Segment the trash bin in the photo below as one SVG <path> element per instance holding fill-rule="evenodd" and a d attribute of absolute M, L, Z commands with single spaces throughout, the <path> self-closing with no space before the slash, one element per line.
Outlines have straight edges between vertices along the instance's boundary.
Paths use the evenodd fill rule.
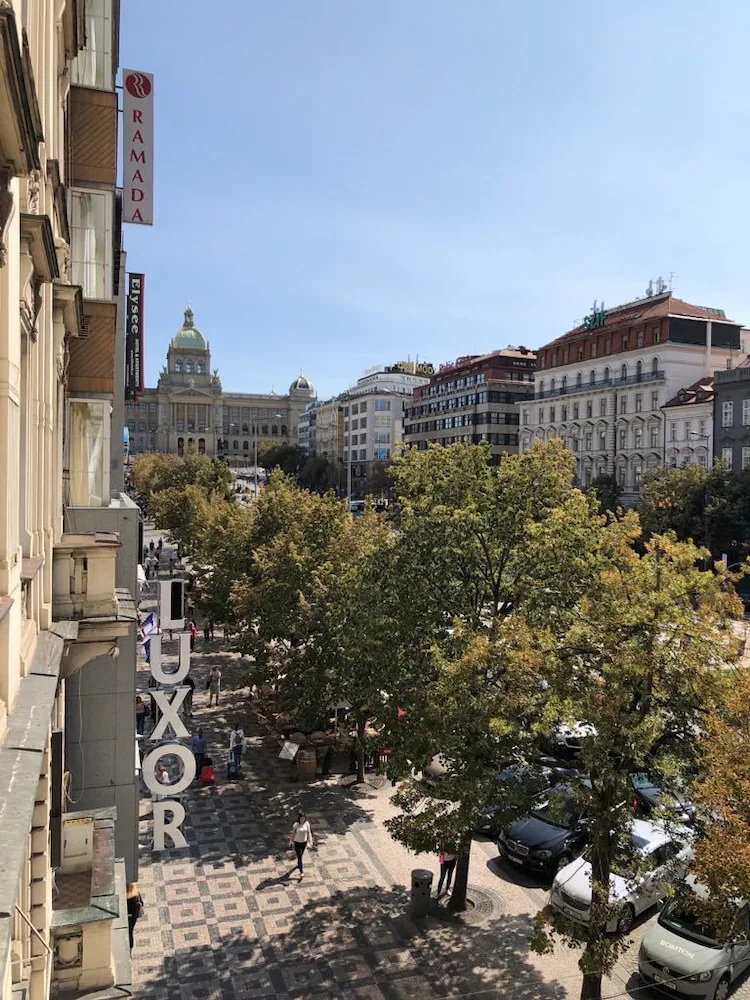
<path fill-rule="evenodd" d="M 427 916 L 429 909 L 432 883 L 433 881 L 433 872 L 426 869 L 414 869 L 412 872 L 411 899 L 410 910 L 412 916 L 418 917 Z"/>

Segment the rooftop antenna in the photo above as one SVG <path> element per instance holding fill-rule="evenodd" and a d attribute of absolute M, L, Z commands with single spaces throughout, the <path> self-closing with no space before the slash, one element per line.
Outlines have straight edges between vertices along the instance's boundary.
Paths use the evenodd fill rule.
<path fill-rule="evenodd" d="M 646 297 L 651 298 L 654 294 L 653 285 L 653 281 L 654 280 L 650 279 L 646 291 Z"/>
<path fill-rule="evenodd" d="M 669 289 L 670 293 L 672 291 L 673 283 L 674 272 L 670 270 L 669 275 Z"/>

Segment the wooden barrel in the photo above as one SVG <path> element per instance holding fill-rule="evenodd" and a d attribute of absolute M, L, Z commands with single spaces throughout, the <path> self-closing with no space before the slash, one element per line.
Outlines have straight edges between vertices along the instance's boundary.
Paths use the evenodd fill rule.
<path fill-rule="evenodd" d="M 296 767 L 299 780 L 310 780 L 315 777 L 317 763 L 315 749 L 311 748 L 304 748 L 299 750 L 296 756 Z"/>

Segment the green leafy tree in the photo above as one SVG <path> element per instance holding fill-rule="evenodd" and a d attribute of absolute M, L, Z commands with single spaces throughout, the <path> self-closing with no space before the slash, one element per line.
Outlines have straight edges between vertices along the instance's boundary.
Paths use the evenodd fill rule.
<path fill-rule="evenodd" d="M 298 446 L 286 443 L 264 445 L 259 451 L 259 463 L 265 470 L 280 469 L 289 476 L 297 476 L 305 461 L 306 456 Z"/>
<path fill-rule="evenodd" d="M 613 512 L 618 509 L 621 490 L 616 477 L 614 474 L 602 473 L 593 479 L 590 485 L 590 490 L 597 496 L 601 512 Z"/>
<path fill-rule="evenodd" d="M 583 974 L 581 1000 L 600 1000 L 602 976 L 611 970 L 624 941 L 605 932 L 613 915 L 629 923 L 630 915 L 609 902 L 609 888 L 614 859 L 627 842 L 633 815 L 628 774 L 649 771 L 663 787 L 692 773 L 695 765 L 695 735 L 722 695 L 722 663 L 731 662 L 736 649 L 728 619 L 739 612 L 738 599 L 723 587 L 720 577 L 697 568 L 701 552 L 692 542 L 678 542 L 673 535 L 656 535 L 643 545 L 637 516 L 631 512 L 622 521 L 610 523 L 605 532 L 602 570 L 577 604 L 564 635 L 537 625 L 532 636 L 553 696 L 548 707 L 567 720 L 583 720 L 595 726 L 596 734 L 586 740 L 580 762 L 591 784 L 577 790 L 587 821 L 593 892 L 589 924 L 585 927 L 568 920 L 556 910 L 545 910 L 538 918 L 534 946 L 540 951 L 549 950 L 555 937 L 585 946 L 579 965 Z"/>
<path fill-rule="evenodd" d="M 298 484 L 303 488 L 322 494 L 332 490 L 338 490 L 340 486 L 341 472 L 339 465 L 322 456 L 312 456 L 304 460 L 297 477 Z"/>
<path fill-rule="evenodd" d="M 391 722 L 391 736 L 396 752 L 391 771 L 402 776 L 440 754 L 448 770 L 439 795 L 443 801 L 425 808 L 423 791 L 414 786 L 399 797 L 404 814 L 389 824 L 393 834 L 418 851 L 435 839 L 456 844 L 457 880 L 450 903 L 454 909 L 465 909 L 471 835 L 487 803 L 494 802 L 502 811 L 509 806 L 510 789 L 494 780 L 499 769 L 509 762 L 530 756 L 538 740 L 531 721 L 540 714 L 545 692 L 538 683 L 530 683 L 523 664 L 513 651 L 535 621 L 554 621 L 559 629 L 596 570 L 602 520 L 595 512 L 596 500 L 571 487 L 571 455 L 557 442 L 518 456 L 503 457 L 498 466 L 489 466 L 489 447 L 464 445 L 408 452 L 392 462 L 397 518 L 399 580 L 403 588 L 403 605 L 414 607 L 415 633 L 434 647 L 419 684 L 398 693 L 398 704 L 406 714 Z"/>

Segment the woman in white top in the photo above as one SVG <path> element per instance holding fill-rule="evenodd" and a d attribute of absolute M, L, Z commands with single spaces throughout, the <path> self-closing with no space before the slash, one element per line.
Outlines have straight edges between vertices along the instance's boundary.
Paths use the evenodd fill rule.
<path fill-rule="evenodd" d="M 310 824 L 303 812 L 300 812 L 290 834 L 290 846 L 294 847 L 297 858 L 297 867 L 300 873 L 300 881 L 304 875 L 303 864 L 303 856 L 305 849 L 308 845 L 312 847 L 313 842 Z"/>

